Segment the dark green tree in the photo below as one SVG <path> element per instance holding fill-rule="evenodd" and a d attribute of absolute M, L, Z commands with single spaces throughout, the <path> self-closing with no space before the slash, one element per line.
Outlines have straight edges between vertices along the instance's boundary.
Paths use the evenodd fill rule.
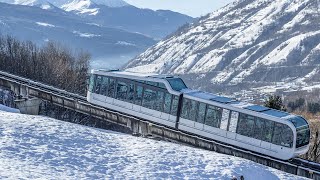
<path fill-rule="evenodd" d="M 286 109 L 280 96 L 275 95 L 271 95 L 273 96 L 269 96 L 266 100 L 265 99 L 264 106 L 274 109 L 284 111 L 286 111 Z"/>
<path fill-rule="evenodd" d="M 308 103 L 308 111 L 313 114 L 315 114 L 319 112 L 320 112 L 320 104 L 318 103 Z"/>

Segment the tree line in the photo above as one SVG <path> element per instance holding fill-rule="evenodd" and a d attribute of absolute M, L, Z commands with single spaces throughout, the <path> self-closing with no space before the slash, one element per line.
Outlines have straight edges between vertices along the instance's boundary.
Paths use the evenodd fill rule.
<path fill-rule="evenodd" d="M 90 66 L 90 55 L 86 52 L 81 51 L 77 52 L 74 52 L 68 48 L 57 43 L 51 42 L 47 42 L 44 46 L 39 46 L 30 41 L 22 41 L 10 36 L 0 36 L 0 70 L 37 81 L 75 93 L 84 95 L 86 92 L 86 82 L 87 76 Z"/>

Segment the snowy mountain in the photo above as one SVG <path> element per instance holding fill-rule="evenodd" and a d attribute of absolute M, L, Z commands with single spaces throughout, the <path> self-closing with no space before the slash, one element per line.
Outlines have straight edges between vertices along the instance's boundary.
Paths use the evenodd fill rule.
<path fill-rule="evenodd" d="M 312 83 L 320 82 L 320 1 L 316 0 L 238 0 L 223 8 L 200 19 L 196 22 L 181 28 L 171 36 L 152 47 L 126 65 L 127 69 L 132 71 L 180 74 L 186 78 L 191 86 L 211 91 L 223 88 L 224 90 L 231 88 L 238 90 L 272 84 L 276 82 L 291 83 L 296 83 L 302 86 Z"/>
<path fill-rule="evenodd" d="M 79 4 L 84 4 L 88 2 L 90 2 L 90 0 L 0 0 L 0 2 L 12 4 L 24 5 L 35 6 L 33 5 L 45 4 L 50 3 L 58 7 L 62 7 L 62 6 L 67 4 L 71 4 L 71 3 L 77 6 L 81 5 Z M 122 0 L 94 0 L 95 5 L 96 4 L 103 5 L 111 7 L 120 7 L 129 5 L 129 4 Z"/>
<path fill-rule="evenodd" d="M 0 34 L 4 35 L 8 34 L 24 40 L 31 40 L 39 44 L 42 44 L 50 40 L 58 42 L 74 49 L 82 49 L 91 53 L 93 58 L 102 57 L 118 57 L 128 55 L 136 54 L 144 50 L 155 43 L 154 39 L 140 34 L 126 31 L 119 29 L 107 27 L 93 23 L 71 13 L 66 12 L 60 9 L 52 10 L 42 9 L 37 7 L 14 5 L 4 3 L 0 3 Z"/>
<path fill-rule="evenodd" d="M 136 32 L 144 34 L 157 39 L 160 39 L 175 31 L 179 27 L 184 24 L 193 21 L 192 17 L 175 12 L 163 10 L 155 11 L 148 9 L 140 9 L 129 4 L 122 0 L 49 0 L 0 0 L 1 2 L 19 5 L 35 6 L 40 7 L 43 9 L 48 9 L 59 8 L 67 12 L 73 13 L 97 24 L 109 27 L 116 28 L 132 32 Z"/>
<path fill-rule="evenodd" d="M 229 180 L 234 177 L 238 178 L 242 175 L 247 180 L 252 180 L 259 179 L 263 180 L 278 179 L 304 179 L 299 177 L 258 164 L 251 161 L 231 156 L 224 155 L 213 152 L 171 143 L 142 138 L 110 131 L 102 130 L 65 122 L 45 117 L 16 114 L 0 111 L 0 179 L 224 179 Z M 4 107 L 0 105 L 0 110 Z"/>

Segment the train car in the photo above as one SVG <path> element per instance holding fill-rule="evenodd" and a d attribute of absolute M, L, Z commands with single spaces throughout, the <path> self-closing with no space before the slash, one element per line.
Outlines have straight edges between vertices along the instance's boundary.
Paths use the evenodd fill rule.
<path fill-rule="evenodd" d="M 213 140 L 258 153 L 283 160 L 287 160 L 307 152 L 309 148 L 310 131 L 308 123 L 303 117 L 294 115 L 288 113 L 249 103 L 237 101 L 226 97 L 200 91 L 188 89 L 182 79 L 178 77 L 168 75 L 144 74 L 122 71 L 118 71 L 92 70 L 87 97 L 88 102 L 148 120 L 158 124 Z"/>

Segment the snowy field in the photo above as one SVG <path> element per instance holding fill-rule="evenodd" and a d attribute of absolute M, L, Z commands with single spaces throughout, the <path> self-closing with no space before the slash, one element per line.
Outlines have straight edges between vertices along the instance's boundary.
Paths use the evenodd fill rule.
<path fill-rule="evenodd" d="M 242 175 L 247 179 L 261 180 L 280 179 L 300 179 L 300 177 L 295 176 L 242 159 L 217 153 L 171 143 L 142 138 L 110 131 L 102 130 L 60 121 L 46 117 L 30 116 L 19 114 L 0 111 L 0 179 L 225 179 L 230 180 L 233 176 L 238 178 Z"/>

